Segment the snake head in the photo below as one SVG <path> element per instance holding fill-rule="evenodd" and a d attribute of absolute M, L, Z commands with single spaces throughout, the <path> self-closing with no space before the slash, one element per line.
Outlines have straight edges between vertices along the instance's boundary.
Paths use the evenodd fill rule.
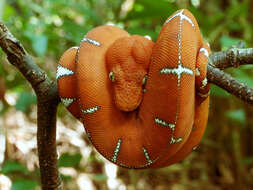
<path fill-rule="evenodd" d="M 142 100 L 145 84 L 147 80 L 147 76 L 152 50 L 154 43 L 144 37 L 136 35 L 131 36 L 119 38 L 108 48 L 106 55 L 106 64 L 108 72 L 108 80 L 111 80 L 112 86 L 112 90 L 114 101 L 118 109 L 125 111 L 132 111 L 136 109 L 140 104 Z"/>

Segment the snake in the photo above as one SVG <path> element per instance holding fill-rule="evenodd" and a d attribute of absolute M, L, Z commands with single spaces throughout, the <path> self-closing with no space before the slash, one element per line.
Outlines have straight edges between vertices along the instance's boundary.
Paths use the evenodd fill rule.
<path fill-rule="evenodd" d="M 132 35 L 117 26 L 107 25 L 95 27 L 84 36 L 78 47 L 73 47 L 64 52 L 59 61 L 56 74 L 59 95 L 66 108 L 78 119 L 83 123 L 87 135 L 97 151 L 110 161 L 121 167 L 132 169 L 159 168 L 168 166 L 186 158 L 199 144 L 206 128 L 208 118 L 210 85 L 206 77 L 208 57 L 211 52 L 209 45 L 203 41 L 198 24 L 191 12 L 186 9 L 181 9 L 172 14 L 164 23 L 155 42 L 145 37 L 138 35 Z"/>

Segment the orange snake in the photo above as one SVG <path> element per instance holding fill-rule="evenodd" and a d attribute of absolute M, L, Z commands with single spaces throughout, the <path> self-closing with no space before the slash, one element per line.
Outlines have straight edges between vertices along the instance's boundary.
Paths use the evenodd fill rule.
<path fill-rule="evenodd" d="M 80 46 L 71 48 L 62 55 L 57 70 L 57 78 L 59 94 L 63 103 L 74 116 L 82 121 L 88 136 L 95 148 L 107 159 L 120 166 L 128 168 L 157 168 L 164 167 L 184 159 L 199 143 L 203 135 L 208 120 L 209 92 L 209 85 L 206 78 L 207 61 L 210 51 L 208 44 L 203 43 L 197 22 L 192 14 L 187 10 L 183 9 L 176 12 L 166 20 L 155 43 L 150 40 L 138 35 L 130 35 L 125 31 L 115 26 L 102 26 L 94 28 L 82 39 Z"/>

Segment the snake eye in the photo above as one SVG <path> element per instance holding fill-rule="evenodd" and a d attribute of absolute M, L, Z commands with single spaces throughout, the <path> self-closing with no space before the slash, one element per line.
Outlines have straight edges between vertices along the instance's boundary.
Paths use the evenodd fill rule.
<path fill-rule="evenodd" d="M 142 83 L 142 85 L 145 85 L 147 81 L 148 77 L 146 74 L 143 78 Z"/>
<path fill-rule="evenodd" d="M 115 81 L 114 74 L 112 71 L 109 73 L 109 78 L 113 83 Z"/>

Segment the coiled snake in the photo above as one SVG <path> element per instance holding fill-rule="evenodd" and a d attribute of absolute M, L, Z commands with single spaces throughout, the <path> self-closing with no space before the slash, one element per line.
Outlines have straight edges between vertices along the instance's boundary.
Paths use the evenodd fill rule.
<path fill-rule="evenodd" d="M 209 95 L 209 85 L 206 78 L 207 59 L 210 52 L 209 46 L 202 40 L 197 22 L 192 14 L 187 10 L 183 9 L 176 12 L 166 20 L 155 43 L 150 40 L 138 35 L 130 35 L 125 31 L 115 26 L 103 26 L 97 27 L 90 31 L 82 40 L 79 47 L 71 48 L 64 53 L 60 59 L 57 71 L 57 77 L 59 94 L 63 103 L 74 116 L 82 121 L 88 136 L 95 147 L 105 158 L 120 166 L 128 168 L 157 168 L 167 166 L 183 159 L 199 144 L 205 129 L 208 117 Z"/>

